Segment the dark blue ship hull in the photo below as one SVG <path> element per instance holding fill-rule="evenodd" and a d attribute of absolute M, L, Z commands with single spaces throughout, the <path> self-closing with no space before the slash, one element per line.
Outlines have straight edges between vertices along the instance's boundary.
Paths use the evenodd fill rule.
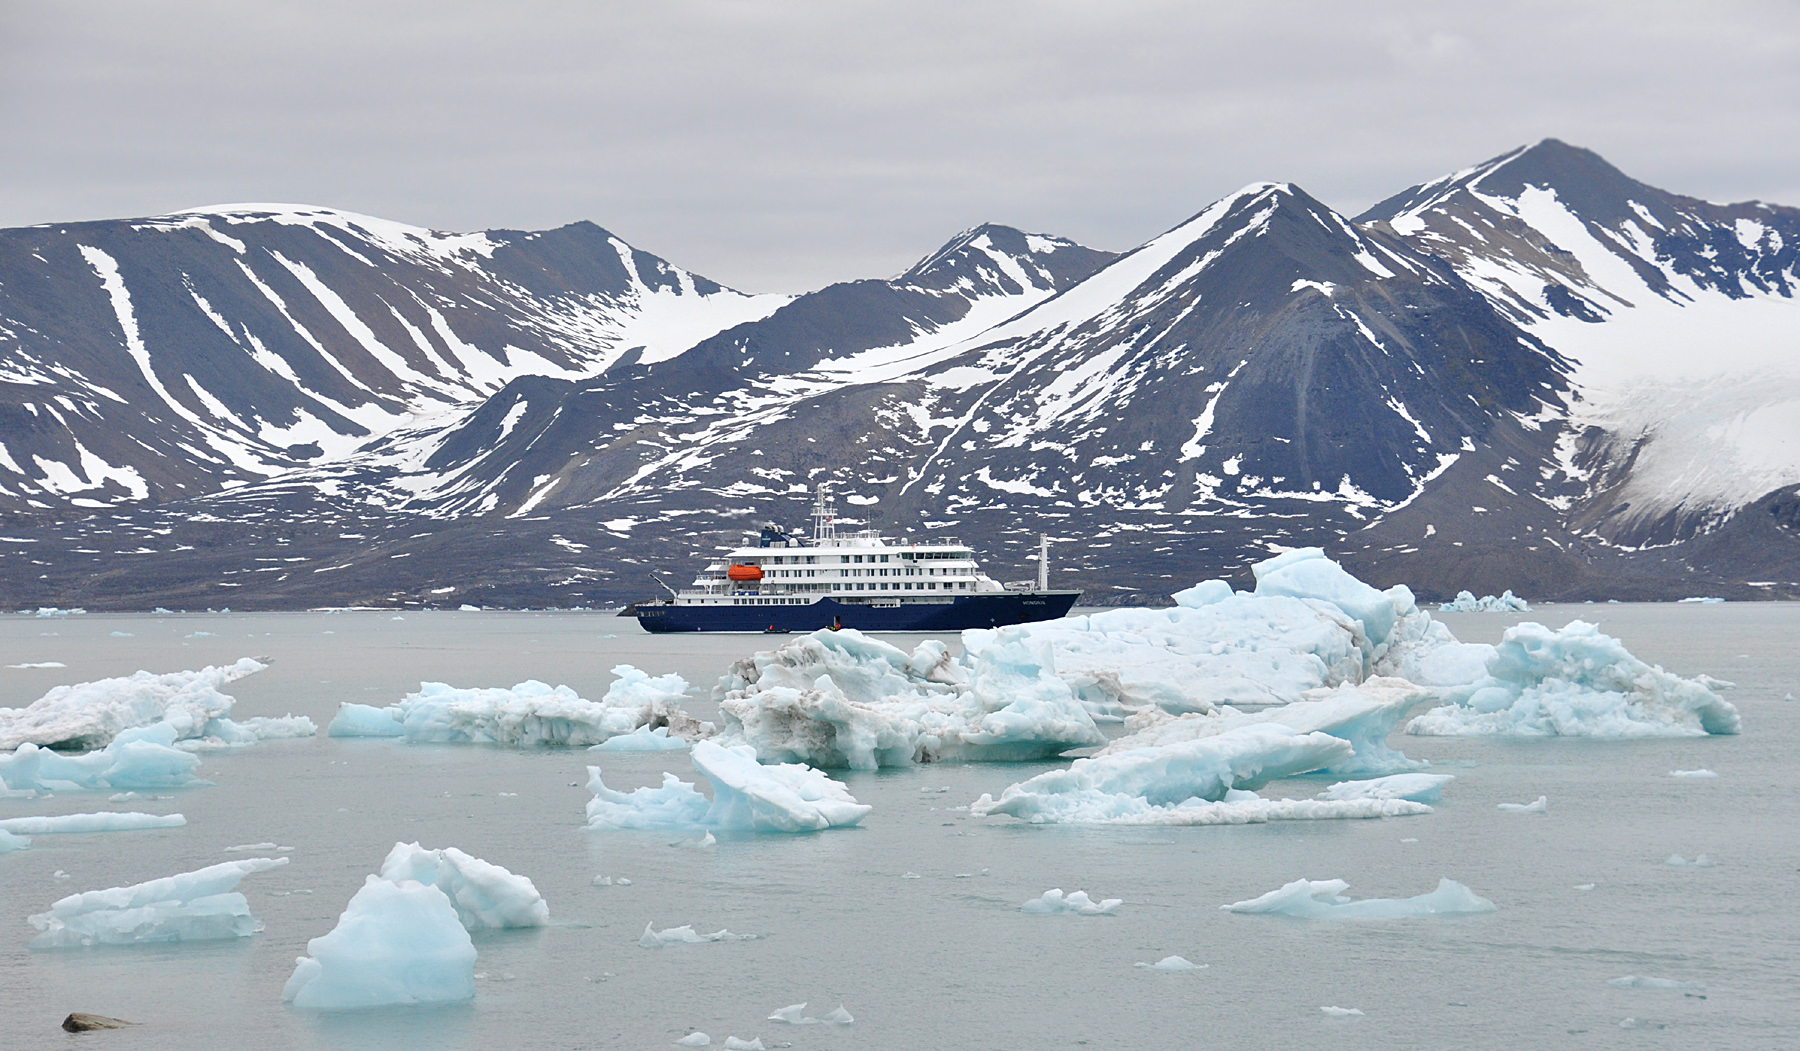
<path fill-rule="evenodd" d="M 882 632 L 954 632 L 969 628 L 988 628 L 1064 617 L 1080 595 L 1079 591 L 1020 592 L 961 595 L 951 601 L 880 606 L 824 598 L 808 604 L 732 605 L 681 605 L 668 600 L 629 605 L 620 615 L 636 617 L 644 630 L 655 633 L 700 632 L 807 632 L 831 627 Z"/>

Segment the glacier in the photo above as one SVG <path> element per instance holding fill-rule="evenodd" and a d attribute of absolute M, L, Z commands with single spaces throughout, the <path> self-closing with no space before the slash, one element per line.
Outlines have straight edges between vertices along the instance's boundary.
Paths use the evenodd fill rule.
<path fill-rule="evenodd" d="M 615 679 L 600 702 L 585 700 L 568 687 L 529 680 L 508 688 L 457 688 L 441 682 L 422 682 L 418 691 L 385 708 L 344 702 L 326 731 L 332 737 L 401 737 L 409 743 L 476 743 L 515 748 L 594 746 L 641 729 L 668 728 L 680 738 L 704 736 L 711 728 L 688 717 L 680 708 L 689 686 L 678 674 L 654 677 L 628 664 L 612 668 Z"/>
<path fill-rule="evenodd" d="M 263 923 L 250 912 L 245 897 L 233 889 L 246 876 L 288 864 L 288 858 L 246 858 L 133 885 L 70 895 L 54 903 L 49 911 L 27 918 L 40 933 L 28 944 L 31 949 L 47 949 L 207 940 L 246 937 L 263 929 Z"/>
<path fill-rule="evenodd" d="M 170 744 L 192 749 L 243 746 L 266 738 L 310 736 L 317 730 L 306 716 L 250 719 L 239 724 L 228 717 L 236 699 L 220 691 L 223 685 L 268 668 L 266 662 L 244 657 L 233 664 L 162 674 L 140 671 L 133 675 L 55 687 L 25 708 L 0 709 L 0 751 L 13 751 L 27 744 L 67 751 L 103 749 L 125 732 L 162 724 L 174 730 Z"/>
<path fill-rule="evenodd" d="M 1684 679 L 1630 655 L 1620 640 L 1602 633 L 1596 625 L 1576 619 L 1558 631 L 1530 621 L 1509 628 L 1486 662 L 1484 676 L 1460 691 L 1452 703 L 1437 707 L 1411 720 L 1405 732 L 1416 735 L 1449 736 L 1493 735 L 1628 738 L 1693 736 L 1740 733 L 1739 711 L 1716 692 L 1731 684 L 1707 678 Z"/>
<path fill-rule="evenodd" d="M 800 764 L 761 765 L 756 750 L 748 745 L 726 746 L 707 739 L 694 743 L 689 761 L 712 785 L 714 797 L 710 801 L 692 785 L 665 771 L 662 785 L 621 792 L 604 785 L 599 766 L 589 766 L 587 826 L 590 830 L 619 829 L 706 830 L 756 832 L 804 832 L 857 825 L 873 808 L 857 802 L 844 785 L 816 769 Z"/>
<path fill-rule="evenodd" d="M 452 904 L 459 920 L 468 930 L 539 927 L 549 924 L 548 906 L 530 879 L 454 848 L 426 849 L 416 843 L 396 843 L 378 871 L 379 878 L 398 884 L 410 881 L 437 887 Z"/>
<path fill-rule="evenodd" d="M 927 639 L 910 654 L 852 629 L 819 631 L 736 662 L 713 691 L 723 719 L 719 742 L 749 745 L 768 760 L 803 762 L 817 767 L 865 770 L 943 759 L 1019 761 L 1050 757 L 1068 749 L 1103 744 L 1106 739 L 1069 685 L 1055 674 L 1052 657 L 1044 647 L 1016 639 L 991 642 L 954 660 L 942 642 Z"/>
<path fill-rule="evenodd" d="M 307 956 L 299 957 L 281 997 L 297 1007 L 332 1010 L 464 1001 L 473 998 L 476 947 L 448 897 L 437 886 L 410 881 L 396 883 L 371 874 L 351 899 L 332 931 L 307 943 Z"/>
<path fill-rule="evenodd" d="M 1443 915 L 1482 913 L 1496 911 L 1494 903 L 1478 896 L 1468 886 L 1443 877 L 1436 890 L 1407 899 L 1351 899 L 1343 893 L 1350 885 L 1341 879 L 1313 881 L 1300 879 L 1257 898 L 1220 906 L 1222 910 L 1238 913 L 1280 915 L 1302 919 L 1381 920 Z"/>

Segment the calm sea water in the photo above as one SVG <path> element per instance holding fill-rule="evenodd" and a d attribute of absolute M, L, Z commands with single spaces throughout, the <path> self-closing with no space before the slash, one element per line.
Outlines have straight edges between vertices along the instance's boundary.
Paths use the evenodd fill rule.
<path fill-rule="evenodd" d="M 1519 741 L 1395 738 L 1401 749 L 1458 776 L 1435 814 L 1418 818 L 1165 830 L 1031 828 L 951 809 L 1056 764 L 940 765 L 846 777 L 856 797 L 876 807 L 861 829 L 807 836 L 724 838 L 711 850 L 671 847 L 674 834 L 585 832 L 585 752 L 519 752 L 319 738 L 206 756 L 201 773 L 217 783 L 148 804 L 109 805 L 103 793 L 0 803 L 0 816 L 126 808 L 186 813 L 185 829 L 36 837 L 33 849 L 0 858 L 0 1046 L 151 1048 L 664 1048 L 693 1029 L 804 1049 L 1300 1047 L 1395 1048 L 1774 1048 L 1800 1045 L 1795 889 L 1800 880 L 1800 701 L 1800 604 L 1552 606 L 1529 616 L 1556 626 L 1582 615 L 1673 671 L 1735 680 L 1747 731 L 1738 737 L 1645 742 Z M 0 618 L 0 664 L 61 660 L 65 670 L 0 669 L 0 705 L 24 705 L 54 684 L 266 655 L 274 666 L 236 685 L 237 716 L 307 713 L 323 727 L 341 701 L 393 703 L 424 679 L 497 686 L 535 677 L 598 699 L 619 662 L 709 685 L 731 660 L 780 641 L 758 636 L 653 637 L 603 614 L 343 614 Z M 323 934 L 396 840 L 456 846 L 531 877 L 550 903 L 552 928 L 478 936 L 478 997 L 467 1006 L 322 1015 L 285 1008 L 278 995 L 307 939 Z M 240 885 L 268 930 L 232 944 L 32 953 L 25 918 L 67 893 L 140 881 L 234 858 L 223 847 L 266 840 L 295 847 L 290 865 Z M 1353 896 L 1408 896 L 1431 890 L 1446 875 L 1499 904 L 1496 914 L 1454 919 L 1328 924 L 1221 913 L 1219 907 L 1302 877 L 1347 879 Z M 1027 917 L 1017 906 L 1051 887 L 1125 899 L 1115 917 Z M 618 788 L 657 783 L 664 768 L 693 779 L 684 754 L 605 757 L 606 780 Z M 646 923 L 758 934 L 758 941 L 645 950 L 635 944 Z M 56 1029 L 72 1009 L 125 1017 L 143 1028 L 77 1038 Z M 787 1027 L 764 1017 L 800 1000 L 820 1015 L 844 1003 L 855 1025 Z M 1444 615 L 1462 638 L 1492 642 L 1518 615 Z M 1705 982 L 1704 995 L 1608 987 L 1625 974 Z M 1168 975 L 1133 967 L 1176 953 L 1208 968 Z M 1495 803 L 1550 797 L 1547 815 L 1503 813 Z M 1668 867 L 1672 854 L 1712 856 L 1715 868 Z M 1324 781 L 1273 785 L 1272 794 L 1312 795 Z M 1672 769 L 1715 769 L 1718 780 L 1674 779 Z M 1362 1009 L 1363 1017 L 1327 1018 L 1324 1005 Z M 591 887 L 598 874 L 630 878 L 631 886 Z"/>

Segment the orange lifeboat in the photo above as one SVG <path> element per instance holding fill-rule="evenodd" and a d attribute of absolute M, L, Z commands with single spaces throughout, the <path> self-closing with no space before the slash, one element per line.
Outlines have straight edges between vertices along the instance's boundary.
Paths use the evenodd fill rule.
<path fill-rule="evenodd" d="M 763 577 L 763 572 L 758 566 L 733 564 L 728 566 L 727 573 L 728 579 L 735 582 L 753 582 L 760 581 Z"/>

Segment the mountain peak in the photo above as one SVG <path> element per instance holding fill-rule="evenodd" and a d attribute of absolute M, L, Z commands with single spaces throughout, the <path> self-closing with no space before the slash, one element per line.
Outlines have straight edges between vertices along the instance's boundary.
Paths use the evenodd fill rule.
<path fill-rule="evenodd" d="M 1011 226 L 984 223 L 961 232 L 893 280 L 895 284 L 935 291 L 997 285 L 1011 295 L 1033 287 L 1057 292 L 1074 285 L 1117 255 L 1086 247 L 1066 238 L 1025 232 Z"/>

